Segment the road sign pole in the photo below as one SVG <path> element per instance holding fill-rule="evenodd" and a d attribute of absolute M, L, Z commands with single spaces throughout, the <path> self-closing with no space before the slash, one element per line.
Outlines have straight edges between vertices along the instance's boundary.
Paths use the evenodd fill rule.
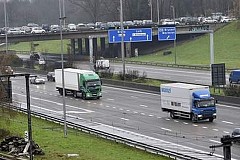
<path fill-rule="evenodd" d="M 213 38 L 214 40 L 213 32 L 211 32 L 210 35 L 210 67 L 213 63 L 214 65 L 214 42 Z"/>
<path fill-rule="evenodd" d="M 124 33 L 123 24 L 123 4 L 122 0 L 120 0 L 120 16 L 121 30 L 121 53 L 122 57 L 123 69 L 123 80 L 125 80 L 125 62 L 124 47 L 124 35 L 123 31 Z"/>

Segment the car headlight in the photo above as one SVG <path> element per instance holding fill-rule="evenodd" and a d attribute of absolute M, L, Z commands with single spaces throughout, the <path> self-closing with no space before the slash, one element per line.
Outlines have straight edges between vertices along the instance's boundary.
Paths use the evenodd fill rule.
<path fill-rule="evenodd" d="M 216 116 L 218 114 L 214 113 L 213 116 Z"/>
<path fill-rule="evenodd" d="M 87 93 L 86 96 L 89 97 L 90 95 L 90 93 Z"/>
<path fill-rule="evenodd" d="M 203 117 L 201 116 L 203 115 L 198 115 L 199 118 Z"/>

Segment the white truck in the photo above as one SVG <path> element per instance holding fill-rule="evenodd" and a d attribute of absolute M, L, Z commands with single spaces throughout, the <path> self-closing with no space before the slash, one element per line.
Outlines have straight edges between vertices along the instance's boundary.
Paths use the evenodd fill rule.
<path fill-rule="evenodd" d="M 109 60 L 103 59 L 99 59 L 101 60 L 96 60 L 96 62 L 95 66 L 96 64 L 95 69 L 98 70 L 108 70 L 110 68 L 110 64 Z"/>
<path fill-rule="evenodd" d="M 199 120 L 209 119 L 210 123 L 211 122 L 216 118 L 216 105 L 215 107 L 216 102 L 213 97 L 211 97 L 209 89 L 209 87 L 207 86 L 198 85 L 181 83 L 170 83 L 168 84 L 161 84 L 160 88 L 161 96 L 161 107 L 163 112 L 168 112 L 170 113 L 170 117 L 174 119 L 179 117 L 191 119 L 193 122 L 197 122 Z"/>
<path fill-rule="evenodd" d="M 102 95 L 101 81 L 99 76 L 94 72 L 89 70 L 84 70 L 69 68 L 65 68 L 64 71 L 64 76 L 65 94 L 71 93 L 75 97 L 79 97 L 79 93 L 80 94 L 83 99 L 88 99 L 93 98 L 98 99 L 103 96 Z M 62 69 L 55 69 L 55 78 L 56 90 L 59 91 L 60 95 L 63 95 L 62 73 Z"/>

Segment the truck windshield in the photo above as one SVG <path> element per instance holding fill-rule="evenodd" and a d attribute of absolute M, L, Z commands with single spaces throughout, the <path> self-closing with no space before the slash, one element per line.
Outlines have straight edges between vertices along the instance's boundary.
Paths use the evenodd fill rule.
<path fill-rule="evenodd" d="M 200 108 L 207 107 L 211 107 L 215 106 L 215 102 L 214 99 L 210 99 L 212 100 L 205 100 L 197 101 L 196 103 L 196 107 Z"/>
<path fill-rule="evenodd" d="M 101 84 L 100 80 L 95 80 L 97 81 L 88 81 L 86 82 L 86 86 L 89 87 L 100 86 Z"/>

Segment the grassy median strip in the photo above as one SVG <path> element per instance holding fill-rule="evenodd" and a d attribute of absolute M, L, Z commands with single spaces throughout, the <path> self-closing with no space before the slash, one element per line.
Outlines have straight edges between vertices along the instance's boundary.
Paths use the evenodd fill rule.
<path fill-rule="evenodd" d="M 168 160 L 169 158 L 164 157 L 157 155 L 148 153 L 144 151 L 133 148 L 129 146 L 100 138 L 93 135 L 87 134 L 77 130 L 72 129 L 68 129 L 68 133 L 67 138 L 64 138 L 63 133 L 63 126 L 57 124 L 33 117 L 32 122 L 33 139 L 44 151 L 46 155 L 40 156 L 35 156 L 34 159 L 41 160 L 62 160 L 67 159 L 90 160 Z M 24 114 L 7 110 L 0 108 L 0 129 L 5 130 L 5 133 L 10 132 L 9 135 L 17 135 L 23 137 L 28 125 L 27 116 Z M 74 157 L 68 157 L 67 154 L 77 154 L 80 156 Z"/>

